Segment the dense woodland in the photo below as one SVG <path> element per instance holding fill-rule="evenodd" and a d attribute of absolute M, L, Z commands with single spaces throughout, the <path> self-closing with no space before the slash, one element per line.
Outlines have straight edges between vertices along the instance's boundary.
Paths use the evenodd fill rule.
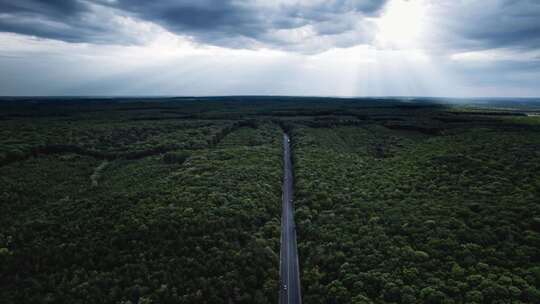
<path fill-rule="evenodd" d="M 424 100 L 291 98 L 279 97 L 229 97 L 225 98 L 136 100 L 130 99 L 17 99 L 0 101 L 0 303 L 274 303 L 278 302 L 282 161 L 281 132 L 288 132 L 292 137 L 296 198 L 295 203 L 303 301 L 309 303 L 540 303 L 540 122 L 538 103 L 514 105 L 497 102 L 496 106 L 453 106 Z"/>

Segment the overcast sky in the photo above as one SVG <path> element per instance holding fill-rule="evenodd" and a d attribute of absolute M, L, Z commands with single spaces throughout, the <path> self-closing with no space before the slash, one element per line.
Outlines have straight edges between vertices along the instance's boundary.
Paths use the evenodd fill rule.
<path fill-rule="evenodd" d="M 0 95 L 310 95 L 339 96 L 510 96 L 521 97 L 540 96 L 540 0 L 153 0 L 0 0 Z"/>

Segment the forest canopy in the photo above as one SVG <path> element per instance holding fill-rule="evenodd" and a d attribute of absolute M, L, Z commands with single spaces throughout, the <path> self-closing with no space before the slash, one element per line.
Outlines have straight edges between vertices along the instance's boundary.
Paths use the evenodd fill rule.
<path fill-rule="evenodd" d="M 227 97 L 202 99 L 124 100 L 0 100 L 0 303 L 274 303 L 278 302 L 283 131 L 291 136 L 295 179 L 295 208 L 303 301 L 309 303 L 540 303 L 540 121 L 538 106 L 457 107 L 425 100 L 295 98 L 278 97 Z"/>

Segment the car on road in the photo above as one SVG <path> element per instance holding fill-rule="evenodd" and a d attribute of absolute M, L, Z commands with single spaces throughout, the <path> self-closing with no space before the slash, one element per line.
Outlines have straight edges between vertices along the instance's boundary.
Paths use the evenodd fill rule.
<path fill-rule="evenodd" d="M 285 283 L 283 286 L 283 290 L 286 291 L 287 291 L 287 286 Z"/>

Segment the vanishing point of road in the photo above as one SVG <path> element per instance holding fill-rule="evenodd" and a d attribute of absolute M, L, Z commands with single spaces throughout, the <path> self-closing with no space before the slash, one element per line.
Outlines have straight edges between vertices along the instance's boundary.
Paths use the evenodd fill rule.
<path fill-rule="evenodd" d="M 299 272 L 298 254 L 297 250 L 296 233 L 294 218 L 293 199 L 293 171 L 291 157 L 290 140 L 288 135 L 284 133 L 283 140 L 283 156 L 284 172 L 282 202 L 281 243 L 280 262 L 280 283 L 279 304 L 301 304 L 301 296 Z"/>

